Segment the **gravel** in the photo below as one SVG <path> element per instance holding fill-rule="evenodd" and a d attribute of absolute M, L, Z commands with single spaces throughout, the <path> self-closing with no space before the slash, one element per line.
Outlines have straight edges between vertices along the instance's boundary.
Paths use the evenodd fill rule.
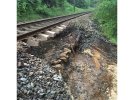
<path fill-rule="evenodd" d="M 18 48 L 19 46 L 17 53 L 17 63 L 18 61 L 17 68 L 17 99 L 20 100 L 63 100 L 64 97 L 64 100 L 70 100 L 70 96 L 65 89 L 64 84 L 65 84 L 63 80 L 61 75 L 56 73 L 56 72 L 51 66 L 47 64 L 43 64 L 44 60 L 43 62 L 42 59 L 38 58 L 37 57 L 26 52 L 25 52 L 28 47 L 27 45 L 27 48 L 25 43 L 24 42 L 25 46 L 24 50 L 23 47 L 24 46 L 22 42 L 18 42 Z"/>

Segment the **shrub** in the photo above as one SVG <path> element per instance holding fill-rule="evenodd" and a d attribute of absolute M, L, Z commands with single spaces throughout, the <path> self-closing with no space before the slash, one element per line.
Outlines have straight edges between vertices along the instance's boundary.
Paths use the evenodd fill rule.
<path fill-rule="evenodd" d="M 117 1 L 115 0 L 101 0 L 99 4 L 98 2 L 98 6 L 96 7 L 94 15 L 95 19 L 97 19 L 101 26 L 102 31 L 105 36 L 109 38 L 111 42 L 116 43 L 117 39 Z"/>

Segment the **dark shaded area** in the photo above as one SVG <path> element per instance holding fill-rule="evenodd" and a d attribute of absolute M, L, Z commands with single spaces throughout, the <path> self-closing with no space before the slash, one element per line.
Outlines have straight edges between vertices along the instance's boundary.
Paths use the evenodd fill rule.
<path fill-rule="evenodd" d="M 82 8 L 88 8 L 89 4 L 88 4 L 87 0 L 67 0 L 69 3 L 77 7 Z"/>
<path fill-rule="evenodd" d="M 55 7 L 63 7 L 64 5 L 65 0 L 42 0 L 47 6 L 48 8 Z"/>

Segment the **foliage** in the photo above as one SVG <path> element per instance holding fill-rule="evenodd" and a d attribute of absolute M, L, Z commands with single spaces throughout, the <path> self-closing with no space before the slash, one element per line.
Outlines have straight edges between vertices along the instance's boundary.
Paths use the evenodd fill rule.
<path fill-rule="evenodd" d="M 61 15 L 65 15 L 74 13 L 73 7 L 69 2 L 68 4 L 67 0 L 17 0 L 17 21 L 26 21 L 33 20 L 46 17 L 49 17 Z M 75 13 L 79 12 L 84 11 L 83 9 L 79 8 L 76 7 Z"/>
<path fill-rule="evenodd" d="M 36 18 L 38 16 L 39 19 L 39 16 L 35 14 L 39 11 L 37 11 L 39 6 L 41 3 L 41 1 L 39 0 L 17 0 L 17 18 L 18 20 L 23 19 L 21 20 Z"/>
<path fill-rule="evenodd" d="M 90 7 L 96 7 L 97 5 L 100 1 L 101 0 L 90 0 L 90 5 L 89 3 Z"/>
<path fill-rule="evenodd" d="M 106 37 L 107 37 L 112 41 L 110 42 L 116 43 L 117 39 L 117 1 L 115 0 L 100 0 L 100 1 L 95 9 L 95 11 L 94 15 L 95 19 L 97 19 L 101 26 L 102 31 Z"/>
<path fill-rule="evenodd" d="M 42 0 L 47 6 L 49 8 L 56 7 L 60 7 L 58 6 L 63 7 L 64 7 L 64 2 L 67 0 Z"/>

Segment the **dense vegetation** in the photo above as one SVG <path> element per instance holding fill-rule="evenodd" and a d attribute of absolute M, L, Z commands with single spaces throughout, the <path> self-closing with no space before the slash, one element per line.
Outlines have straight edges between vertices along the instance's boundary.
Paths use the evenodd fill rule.
<path fill-rule="evenodd" d="M 46 17 L 50 17 L 60 15 L 64 15 L 74 13 L 74 10 L 75 10 L 75 13 L 80 12 L 85 10 L 81 8 L 85 8 L 85 5 L 87 1 L 79 0 L 75 0 L 76 5 L 75 9 L 74 8 L 74 2 L 69 2 L 69 0 L 17 0 L 17 20 L 20 21 L 24 21 L 37 19 Z M 86 7 L 87 9 L 87 4 Z M 70 0 L 72 1 L 74 0 Z"/>
<path fill-rule="evenodd" d="M 110 39 L 111 42 L 116 43 L 117 41 L 117 1 L 115 0 L 90 0 L 93 2 L 89 5 L 91 5 L 95 7 L 94 14 L 94 18 L 99 22 L 102 32 L 106 37 Z"/>

